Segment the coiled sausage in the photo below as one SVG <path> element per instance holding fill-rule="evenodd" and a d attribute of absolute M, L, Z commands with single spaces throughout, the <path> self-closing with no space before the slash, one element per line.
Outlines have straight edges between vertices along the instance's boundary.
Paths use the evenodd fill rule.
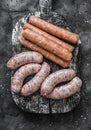
<path fill-rule="evenodd" d="M 41 86 L 41 85 L 47 76 L 49 75 L 50 71 L 50 66 L 45 62 L 44 62 L 40 70 L 34 77 L 34 78 L 25 84 L 22 89 L 21 92 L 22 95 L 27 96 L 32 94 L 38 90 Z"/>
<path fill-rule="evenodd" d="M 36 73 L 41 69 L 41 65 L 32 63 L 30 64 L 28 64 L 23 66 L 16 71 L 14 75 L 11 79 L 11 90 L 16 93 L 19 93 L 21 90 L 23 83 L 24 79 L 28 76 L 32 74 Z"/>
<path fill-rule="evenodd" d="M 49 98 L 57 100 L 57 99 L 61 99 L 69 97 L 79 91 L 82 85 L 82 80 L 81 82 L 80 78 L 76 77 L 72 79 L 69 83 L 59 87 L 57 87 L 48 95 L 45 97 Z"/>
<path fill-rule="evenodd" d="M 61 69 L 63 70 L 59 70 L 51 74 L 46 78 L 41 87 L 41 95 L 45 95 L 45 96 L 51 93 L 57 84 L 61 83 L 62 82 L 69 81 L 73 78 L 75 77 L 76 73 L 73 69 Z"/>

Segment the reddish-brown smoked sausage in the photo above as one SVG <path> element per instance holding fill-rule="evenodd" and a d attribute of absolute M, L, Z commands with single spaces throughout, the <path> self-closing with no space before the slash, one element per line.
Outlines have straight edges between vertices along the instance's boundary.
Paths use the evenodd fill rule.
<path fill-rule="evenodd" d="M 37 34 L 37 33 L 32 31 L 28 29 L 27 29 L 23 31 L 22 34 L 24 38 L 30 41 L 43 48 L 58 56 L 63 59 L 67 61 L 70 61 L 72 57 L 72 53 L 70 52 L 66 49 L 62 47 L 58 44 L 56 44 L 56 43 L 41 35 Z"/>
<path fill-rule="evenodd" d="M 65 68 L 69 67 L 70 65 L 71 67 L 71 63 L 63 60 L 63 59 L 60 58 L 48 51 L 44 49 L 29 41 L 23 38 L 22 37 L 20 41 L 22 45 L 32 50 L 36 51 L 40 53 L 46 58 L 61 66 Z"/>
<path fill-rule="evenodd" d="M 65 40 L 74 44 L 76 44 L 79 40 L 79 35 L 78 35 L 67 30 L 63 28 L 56 26 L 41 19 L 35 16 L 31 16 L 29 20 L 29 24 L 30 22 L 33 26 L 34 25 L 39 28 L 53 35 Z"/>
<path fill-rule="evenodd" d="M 25 29 L 29 29 L 41 35 L 42 35 L 47 38 L 62 46 L 64 48 L 70 51 L 71 53 L 74 49 L 75 48 L 71 45 L 59 39 L 54 36 L 53 36 L 42 30 L 32 25 L 33 24 L 26 23 L 23 28 L 25 31 Z"/>

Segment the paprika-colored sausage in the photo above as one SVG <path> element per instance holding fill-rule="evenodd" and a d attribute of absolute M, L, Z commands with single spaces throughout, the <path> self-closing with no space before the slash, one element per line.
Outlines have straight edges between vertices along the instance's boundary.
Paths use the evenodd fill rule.
<path fill-rule="evenodd" d="M 42 35 L 47 38 L 62 46 L 64 48 L 71 52 L 75 49 L 74 48 L 72 45 L 68 44 L 65 42 L 59 39 L 54 36 L 53 36 L 42 30 L 32 25 L 33 24 L 26 23 L 23 28 L 25 31 L 25 29 L 29 29 L 41 35 Z"/>
<path fill-rule="evenodd" d="M 39 28 L 49 33 L 62 39 L 72 43 L 75 44 L 79 41 L 79 35 L 76 34 L 69 31 L 65 29 L 54 25 L 39 18 L 35 16 L 31 16 L 29 20 L 29 24 L 30 22 L 33 26 L 34 25 Z"/>
<path fill-rule="evenodd" d="M 58 56 L 63 59 L 67 61 L 70 61 L 72 57 L 72 53 L 70 52 L 66 49 L 62 47 L 54 42 L 50 40 L 45 37 L 43 37 L 43 36 L 36 33 L 28 29 L 27 29 L 23 31 L 22 34 L 24 38 L 30 41 L 43 48 Z"/>
<path fill-rule="evenodd" d="M 71 66 L 71 63 L 63 60 L 64 59 L 62 59 L 51 53 L 46 50 L 44 50 L 44 49 L 29 41 L 23 38 L 22 37 L 20 41 L 22 45 L 34 51 L 36 51 L 40 53 L 46 58 L 61 66 L 64 68 Z"/>

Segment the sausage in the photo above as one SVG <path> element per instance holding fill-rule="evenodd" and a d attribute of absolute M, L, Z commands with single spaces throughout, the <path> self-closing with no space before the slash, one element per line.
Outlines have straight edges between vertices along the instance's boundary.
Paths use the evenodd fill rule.
<path fill-rule="evenodd" d="M 23 28 L 25 31 L 25 29 L 29 29 L 41 35 L 42 35 L 47 38 L 62 46 L 64 48 L 71 52 L 75 49 L 74 48 L 72 45 L 68 44 L 65 42 L 61 40 L 60 40 L 57 38 L 51 35 L 46 32 L 45 32 L 38 28 L 32 25 L 33 24 L 26 23 Z"/>
<path fill-rule="evenodd" d="M 49 51 L 54 54 L 67 61 L 70 61 L 72 57 L 72 53 L 71 53 L 66 49 L 62 47 L 54 42 L 50 40 L 45 37 L 43 37 L 43 36 L 38 34 L 34 32 L 29 30 L 30 29 L 25 29 L 27 30 L 24 30 L 22 34 L 25 39 L 29 40 L 39 46 Z"/>
<path fill-rule="evenodd" d="M 43 57 L 40 53 L 31 51 L 26 51 L 28 52 L 24 52 L 17 54 L 10 59 L 7 63 L 7 67 L 11 69 L 16 69 L 21 66 L 29 63 L 41 63 L 43 61 Z"/>
<path fill-rule="evenodd" d="M 69 83 L 59 87 L 54 88 L 54 90 L 48 95 L 45 97 L 52 99 L 58 100 L 59 99 L 63 99 L 69 97 L 79 91 L 82 85 L 82 82 L 80 78 L 76 77 L 72 79 Z"/>
<path fill-rule="evenodd" d="M 23 38 L 22 37 L 20 41 L 22 45 L 34 51 L 36 51 L 40 53 L 46 58 L 59 65 L 65 68 L 71 66 L 71 63 L 63 60 L 63 59 L 60 58 L 55 55 L 54 55 L 46 50 L 45 50 L 42 48 L 41 48 L 35 44 L 34 44 L 31 42 Z"/>
<path fill-rule="evenodd" d="M 41 69 L 41 65 L 33 63 L 29 64 L 23 66 L 16 71 L 14 75 L 11 79 L 11 90 L 16 93 L 19 93 L 21 90 L 23 83 L 24 79 L 28 76 L 32 74 L 36 73 Z"/>
<path fill-rule="evenodd" d="M 32 94 L 38 90 L 41 86 L 41 85 L 47 76 L 49 75 L 50 71 L 50 66 L 45 62 L 44 62 L 40 70 L 34 77 L 31 81 L 27 82 L 23 87 L 21 91 L 21 94 L 24 96 L 28 96 Z"/>
<path fill-rule="evenodd" d="M 79 35 L 78 35 L 67 30 L 63 28 L 56 26 L 41 19 L 35 16 L 31 16 L 29 20 L 29 24 L 30 22 L 33 26 L 34 25 L 39 28 L 55 36 L 60 38 L 61 39 L 65 40 L 71 43 L 76 44 L 79 40 Z"/>
<path fill-rule="evenodd" d="M 51 93 L 57 84 L 59 84 L 59 83 L 68 81 L 75 77 L 76 73 L 73 69 L 61 69 L 63 70 L 59 70 L 51 74 L 46 78 L 41 87 L 41 95 L 44 95 L 45 96 Z"/>

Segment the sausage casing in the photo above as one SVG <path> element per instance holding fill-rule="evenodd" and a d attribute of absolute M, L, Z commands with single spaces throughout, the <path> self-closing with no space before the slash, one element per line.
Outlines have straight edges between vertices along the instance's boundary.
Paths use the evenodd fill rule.
<path fill-rule="evenodd" d="M 48 51 L 44 49 L 29 41 L 23 38 L 20 40 L 20 41 L 22 45 L 34 51 L 36 51 L 40 53 L 46 58 L 61 66 L 65 68 L 69 67 L 70 65 L 71 67 L 71 63 L 63 60 L 63 59 L 60 58 Z"/>
<path fill-rule="evenodd" d="M 46 21 L 35 16 L 31 16 L 29 20 L 29 24 L 30 22 L 33 26 L 34 25 L 39 28 L 53 35 L 65 40 L 74 44 L 76 44 L 79 40 L 79 35 L 78 35 L 67 30 L 63 28 L 59 27 L 47 22 Z"/>
<path fill-rule="evenodd" d="M 38 90 L 41 86 L 41 85 L 47 76 L 49 75 L 50 71 L 50 66 L 45 62 L 44 62 L 40 70 L 34 77 L 34 78 L 25 84 L 22 89 L 21 92 L 22 95 L 27 96 L 32 94 Z"/>
<path fill-rule="evenodd" d="M 68 44 L 60 39 L 56 38 L 55 36 L 51 35 L 48 33 L 32 25 L 33 24 L 26 23 L 23 28 L 25 31 L 25 29 L 29 29 L 41 35 L 42 35 L 47 38 L 62 46 L 64 48 L 65 48 L 71 52 L 75 49 L 74 48 L 72 45 Z"/>
<path fill-rule="evenodd" d="M 21 66 L 29 63 L 41 63 L 43 61 L 43 57 L 40 53 L 32 51 L 26 51 L 28 52 L 24 52 L 17 54 L 10 59 L 7 63 L 7 67 L 11 69 L 16 69 Z"/>
<path fill-rule="evenodd" d="M 11 79 L 11 90 L 16 93 L 19 93 L 21 90 L 23 83 L 24 79 L 28 76 L 32 74 L 36 73 L 41 69 L 41 65 L 32 63 L 30 64 L 28 64 L 23 66 L 16 71 L 14 75 Z"/>
<path fill-rule="evenodd" d="M 72 53 L 70 52 L 69 51 L 58 44 L 57 44 L 53 41 L 45 37 L 44 36 L 37 33 L 28 29 L 27 29 L 22 32 L 22 36 L 26 39 L 34 43 L 44 49 L 51 52 L 52 53 L 67 61 L 70 61 L 72 57 Z"/>
<path fill-rule="evenodd" d="M 80 78 L 76 77 L 72 79 L 69 83 L 59 87 L 54 88 L 54 89 L 48 96 L 47 94 L 47 98 L 58 100 L 59 99 L 63 99 L 69 97 L 79 91 L 82 85 L 82 80 L 81 82 Z"/>
<path fill-rule="evenodd" d="M 45 95 L 45 96 L 51 93 L 57 84 L 61 83 L 62 82 L 70 81 L 71 79 L 75 77 L 76 73 L 73 69 L 61 69 L 63 70 L 59 70 L 51 74 L 46 78 L 41 87 L 41 95 Z"/>

